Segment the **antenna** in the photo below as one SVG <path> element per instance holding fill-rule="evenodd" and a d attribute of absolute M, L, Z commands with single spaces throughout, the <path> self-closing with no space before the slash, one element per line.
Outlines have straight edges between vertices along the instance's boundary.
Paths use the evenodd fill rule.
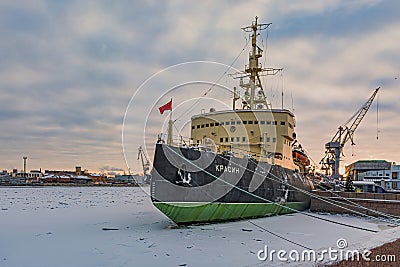
<path fill-rule="evenodd" d="M 292 109 L 292 113 L 294 113 L 294 109 L 293 98 L 292 91 L 291 93 L 291 103 Z"/>
<path fill-rule="evenodd" d="M 376 117 L 376 124 L 377 122 L 376 127 L 377 125 L 376 139 L 379 140 L 379 95 L 377 96 L 376 109 L 377 110 Z"/>
<path fill-rule="evenodd" d="M 281 75 L 282 89 L 281 87 L 282 93 L 281 91 L 282 97 L 281 95 L 282 99 L 282 110 L 284 107 L 284 86 L 283 75 L 283 71 L 281 71 Z"/>

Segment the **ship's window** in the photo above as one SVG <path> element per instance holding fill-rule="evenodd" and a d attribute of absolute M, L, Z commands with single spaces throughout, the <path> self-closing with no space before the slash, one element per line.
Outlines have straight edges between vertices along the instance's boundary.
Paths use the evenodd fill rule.
<path fill-rule="evenodd" d="M 241 121 L 237 121 L 237 125 L 241 125 Z"/>
<path fill-rule="evenodd" d="M 195 129 L 195 126 L 192 126 L 192 130 Z"/>
<path fill-rule="evenodd" d="M 286 124 L 285 121 L 281 121 L 280 124 L 283 126 Z"/>
<path fill-rule="evenodd" d="M 210 127 L 213 127 L 214 125 L 214 123 L 210 123 Z"/>
<path fill-rule="evenodd" d="M 230 122 L 228 121 L 224 123 L 226 124 L 224 125 L 230 125 Z"/>
<path fill-rule="evenodd" d="M 293 125 L 290 123 L 288 123 L 290 128 L 293 129 Z"/>
<path fill-rule="evenodd" d="M 254 121 L 254 124 L 258 124 L 258 121 Z"/>
<path fill-rule="evenodd" d="M 276 142 L 276 138 L 274 137 L 272 142 L 276 143 L 274 142 Z"/>
<path fill-rule="evenodd" d="M 253 121 L 249 120 L 251 121 L 248 121 L 248 124 L 253 124 Z"/>
<path fill-rule="evenodd" d="M 227 136 L 225 139 L 225 142 L 229 142 L 229 140 Z"/>
<path fill-rule="evenodd" d="M 260 124 L 264 125 L 265 123 L 265 121 L 260 121 Z"/>
<path fill-rule="evenodd" d="M 205 127 L 209 127 L 209 124 L 206 124 Z"/>
<path fill-rule="evenodd" d="M 270 137 L 267 137 L 266 140 L 268 142 L 270 142 Z"/>
<path fill-rule="evenodd" d="M 223 141 L 223 137 L 220 138 L 220 143 L 224 142 Z"/>
<path fill-rule="evenodd" d="M 243 124 L 247 124 L 247 121 L 243 121 Z"/>
<path fill-rule="evenodd" d="M 271 121 L 267 121 L 267 125 L 271 125 Z"/>
<path fill-rule="evenodd" d="M 236 124 L 235 121 L 231 121 L 231 125 L 235 125 Z"/>
<path fill-rule="evenodd" d="M 234 137 L 231 137 L 231 142 L 234 142 Z"/>
<path fill-rule="evenodd" d="M 236 142 L 240 142 L 240 137 L 236 137 Z"/>
<path fill-rule="evenodd" d="M 197 125 L 197 129 L 201 128 L 200 127 L 200 125 Z"/>
<path fill-rule="evenodd" d="M 203 124 L 201 124 L 201 128 L 204 128 L 205 125 Z"/>
<path fill-rule="evenodd" d="M 217 122 L 216 121 L 215 126 L 219 126 L 219 122 Z"/>
<path fill-rule="evenodd" d="M 260 142 L 263 142 L 263 137 L 260 137 Z"/>
<path fill-rule="evenodd" d="M 246 137 L 242 137 L 242 142 L 245 142 L 246 141 Z"/>
<path fill-rule="evenodd" d="M 220 125 L 223 126 L 224 124 L 224 122 L 220 122 Z"/>
<path fill-rule="evenodd" d="M 273 121 L 275 122 L 272 124 L 277 125 L 277 121 Z"/>

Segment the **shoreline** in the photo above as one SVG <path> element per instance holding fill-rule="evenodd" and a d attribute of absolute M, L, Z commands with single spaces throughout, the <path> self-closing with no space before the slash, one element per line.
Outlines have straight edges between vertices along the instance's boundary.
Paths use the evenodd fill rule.
<path fill-rule="evenodd" d="M 136 187 L 147 186 L 149 185 L 144 185 L 124 184 L 90 184 L 70 183 L 41 183 L 39 184 L 0 184 L 0 188 L 22 187 Z"/>

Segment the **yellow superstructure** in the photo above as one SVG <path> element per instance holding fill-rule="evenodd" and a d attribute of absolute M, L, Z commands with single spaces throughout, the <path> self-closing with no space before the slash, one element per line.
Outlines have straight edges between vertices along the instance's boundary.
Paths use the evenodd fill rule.
<path fill-rule="evenodd" d="M 273 109 L 269 110 L 264 109 L 260 110 L 237 110 L 215 111 L 198 115 L 192 117 L 191 126 L 191 136 L 192 142 L 196 145 L 201 145 L 214 149 L 218 153 L 231 152 L 238 156 L 246 157 L 251 156 L 257 160 L 277 164 L 290 169 L 295 169 L 292 156 L 292 145 L 295 138 L 294 128 L 295 124 L 294 116 L 290 111 L 283 109 Z"/>

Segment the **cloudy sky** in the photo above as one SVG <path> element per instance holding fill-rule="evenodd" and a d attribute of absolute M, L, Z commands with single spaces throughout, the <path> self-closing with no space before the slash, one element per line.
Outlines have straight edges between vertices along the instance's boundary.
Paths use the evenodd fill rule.
<path fill-rule="evenodd" d="M 247 56 L 246 51 L 240 54 L 248 36 L 239 28 L 249 25 L 256 15 L 261 22 L 273 22 L 268 31 L 261 34 L 262 46 L 269 53 L 263 61 L 266 65 L 284 68 L 283 76 L 266 87 L 273 106 L 280 107 L 280 88 L 284 87 L 286 108 L 295 110 L 299 140 L 317 163 L 323 155 L 325 143 L 335 134 L 337 127 L 348 119 L 368 98 L 376 87 L 381 86 L 379 97 L 379 139 L 377 140 L 377 119 L 376 104 L 373 105 L 356 133 L 354 150 L 349 144 L 345 151 L 344 163 L 374 158 L 400 162 L 400 143 L 397 138 L 400 131 L 399 108 L 400 66 L 400 2 L 372 0 L 286 1 L 137 1 L 42 1 L 2 0 L 0 4 L 0 124 L 0 169 L 22 168 L 22 156 L 28 156 L 28 169 L 73 169 L 77 164 L 92 171 L 127 169 L 122 147 L 122 122 L 127 109 L 127 122 L 125 138 L 129 167 L 135 171 L 140 170 L 136 157 L 137 146 L 145 144 L 142 134 L 146 131 L 152 139 L 161 127 L 154 124 L 145 126 L 146 116 L 155 113 L 150 110 L 167 101 L 167 90 L 192 81 L 206 81 L 190 88 L 190 94 L 176 89 L 174 105 L 184 104 L 186 94 L 193 98 L 199 97 L 224 73 L 226 64 L 241 70 Z M 210 68 L 208 63 L 181 65 L 164 71 L 167 67 L 194 61 L 217 62 Z M 191 109 L 192 115 L 200 112 L 202 106 Z M 219 82 L 231 86 L 225 77 Z M 155 119 L 160 125 L 164 121 Z"/>

